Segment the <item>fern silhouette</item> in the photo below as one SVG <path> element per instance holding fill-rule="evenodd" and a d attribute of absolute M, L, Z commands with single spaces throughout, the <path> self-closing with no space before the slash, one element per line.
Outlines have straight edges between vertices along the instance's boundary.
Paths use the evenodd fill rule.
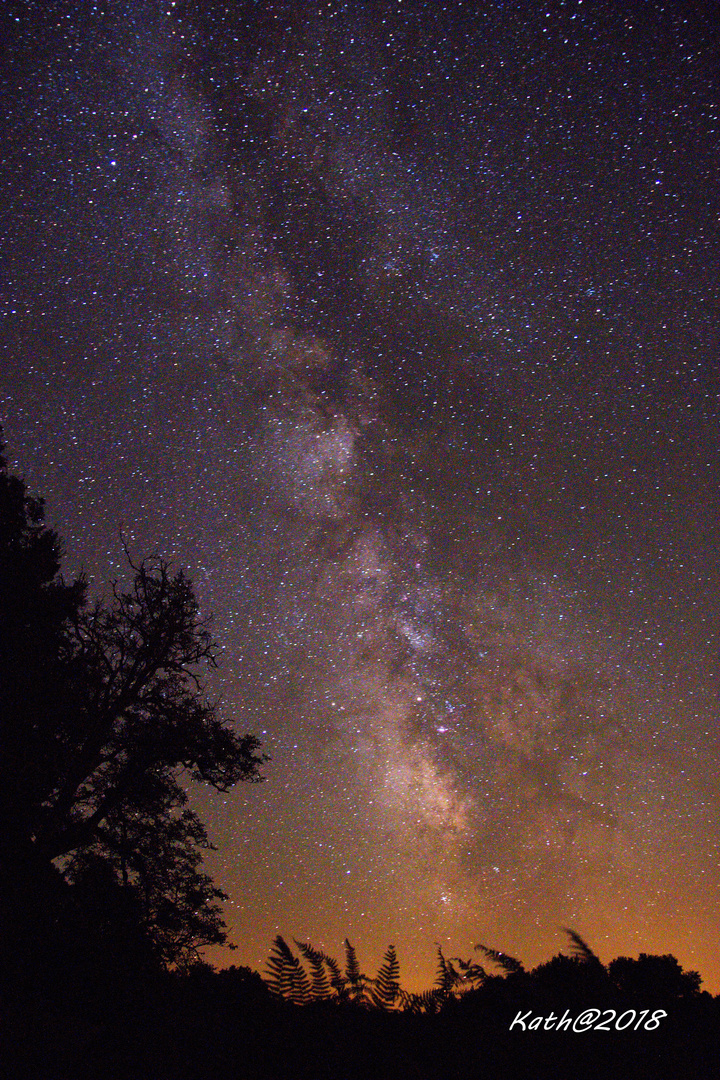
<path fill-rule="evenodd" d="M 338 962 L 333 958 L 327 955 L 323 954 L 324 960 L 330 972 L 330 984 L 339 999 L 345 1000 L 347 997 L 347 982 L 341 972 Z"/>
<path fill-rule="evenodd" d="M 399 964 L 395 947 L 391 944 L 386 951 L 376 977 L 372 979 L 361 972 L 356 952 L 349 940 L 345 940 L 345 973 L 334 958 L 307 942 L 293 941 L 310 969 L 309 974 L 281 935 L 274 939 L 267 967 L 266 983 L 273 994 L 299 1005 L 322 1001 L 345 1002 L 356 1006 L 387 1011 L 401 1009 L 416 1013 L 436 1013 L 450 996 L 458 996 L 482 983 L 486 977 L 484 969 L 472 960 L 465 961 L 459 958 L 446 959 L 438 945 L 438 970 L 435 988 L 418 994 L 409 993 L 400 987 Z M 508 963 L 513 959 L 505 958 Z"/>
<path fill-rule="evenodd" d="M 371 1003 L 371 998 L 367 992 L 372 981 L 360 971 L 355 950 L 347 938 L 344 943 L 345 948 L 346 962 L 345 968 L 348 999 L 354 1003 L 367 1005 Z"/>
<path fill-rule="evenodd" d="M 572 955 L 581 961 L 605 972 L 606 970 L 599 958 L 581 937 L 574 931 L 568 928 L 563 928 L 565 933 L 570 938 Z"/>
<path fill-rule="evenodd" d="M 519 974 L 525 971 L 523 963 L 519 960 L 501 952 L 487 947 L 481 944 L 477 944 L 474 949 L 481 951 L 507 974 Z"/>
<path fill-rule="evenodd" d="M 314 948 L 308 943 L 302 943 L 294 939 L 297 947 L 310 966 L 312 979 L 311 986 L 313 1000 L 325 1000 L 331 998 L 331 983 L 326 970 L 328 958 L 321 951 Z"/>
<path fill-rule="evenodd" d="M 482 986 L 489 978 L 484 968 L 472 958 L 465 960 L 458 957 L 446 958 L 437 942 L 437 967 L 435 985 L 427 991 L 411 994 L 400 986 L 399 962 L 394 945 L 388 946 L 376 976 L 371 978 L 361 972 L 354 946 L 346 938 L 344 972 L 337 960 L 306 942 L 293 940 L 307 966 L 307 970 L 281 935 L 277 935 L 273 941 L 263 981 L 275 997 L 300 1006 L 323 1002 L 342 1007 L 432 1015 L 441 1012 L 445 1006 Z M 474 945 L 508 976 L 524 976 L 520 981 L 511 980 L 512 990 L 560 984 L 558 980 L 600 989 L 617 982 L 612 968 L 637 962 L 620 958 L 607 968 L 580 935 L 568 928 L 563 928 L 570 941 L 571 956 L 560 953 L 547 963 L 527 973 L 521 960 L 481 944 Z M 691 971 L 683 976 L 697 994 L 700 977 Z M 682 972 L 674 957 L 647 957 L 641 953 L 641 960 L 670 961 Z"/>
<path fill-rule="evenodd" d="M 401 996 L 399 981 L 399 963 L 394 946 L 390 944 L 384 955 L 382 964 L 374 981 L 371 990 L 371 998 L 374 1005 L 381 1009 L 391 1009 L 398 1003 Z"/>
<path fill-rule="evenodd" d="M 283 938 L 278 934 L 273 941 L 272 951 L 267 963 L 268 976 L 265 981 L 272 993 L 279 997 L 289 998 L 292 987 L 293 962 L 295 958 Z"/>
<path fill-rule="evenodd" d="M 487 977 L 487 973 L 483 967 L 472 960 L 464 961 L 460 958 L 452 958 L 459 969 L 457 972 L 450 961 L 448 961 L 452 973 L 455 979 L 455 985 L 463 992 L 469 989 L 473 989 L 484 982 Z"/>
<path fill-rule="evenodd" d="M 453 990 L 458 981 L 458 975 L 451 962 L 444 957 L 440 945 L 436 943 L 438 962 L 437 974 L 435 984 L 436 989 L 441 993 L 447 995 Z"/>
<path fill-rule="evenodd" d="M 265 981 L 273 994 L 300 1005 L 309 1003 L 313 996 L 311 985 L 306 972 L 298 959 L 281 936 L 277 935 L 273 942 L 273 949 L 267 963 L 269 976 Z"/>
<path fill-rule="evenodd" d="M 362 979 L 357 959 L 355 949 L 346 937 L 344 943 L 346 959 L 345 968 L 345 974 L 346 980 L 349 986 L 354 989 L 360 987 Z"/>
<path fill-rule="evenodd" d="M 361 972 L 353 946 L 345 940 L 346 970 L 344 975 L 337 960 L 307 942 L 293 941 L 309 967 L 310 976 L 282 937 L 278 935 L 274 940 L 271 954 L 267 963 L 266 983 L 273 994 L 297 1004 L 322 1001 L 346 1002 L 362 1006 L 375 1004 L 369 992 L 376 983 Z"/>
<path fill-rule="evenodd" d="M 402 1009 L 413 1013 L 431 1015 L 439 1012 L 448 997 L 440 988 L 435 988 L 416 994 L 400 991 L 400 1002 Z"/>
<path fill-rule="evenodd" d="M 342 974 L 339 963 L 332 957 L 308 943 L 302 943 L 294 939 L 296 944 L 311 967 L 313 982 L 313 993 L 317 999 L 327 999 L 348 1000 L 347 980 Z M 328 974 L 323 971 L 323 964 L 327 969 Z"/>

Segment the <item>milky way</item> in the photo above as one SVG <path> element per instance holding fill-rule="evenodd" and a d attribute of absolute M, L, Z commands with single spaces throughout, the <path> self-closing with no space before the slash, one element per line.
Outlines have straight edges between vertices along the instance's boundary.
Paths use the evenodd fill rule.
<path fill-rule="evenodd" d="M 230 896 L 226 919 L 238 952 L 212 954 L 213 962 L 262 964 L 277 931 L 337 951 L 348 934 L 369 969 L 393 940 L 408 986 L 430 984 L 436 940 L 449 955 L 468 955 L 477 940 L 537 962 L 561 946 L 560 926 L 573 926 L 603 955 L 671 950 L 716 990 L 717 821 L 718 369 L 717 24 L 694 5 L 579 2 L 542 5 L 384 4 L 19 3 L 3 14 L 5 100 L 2 404 L 8 450 L 65 538 L 68 571 L 85 566 L 97 590 L 123 570 L 122 536 L 137 557 L 160 553 L 189 570 L 223 651 L 212 689 L 240 730 L 258 733 L 271 755 L 266 784 L 224 795 L 191 791 L 217 847 L 207 864 Z"/>

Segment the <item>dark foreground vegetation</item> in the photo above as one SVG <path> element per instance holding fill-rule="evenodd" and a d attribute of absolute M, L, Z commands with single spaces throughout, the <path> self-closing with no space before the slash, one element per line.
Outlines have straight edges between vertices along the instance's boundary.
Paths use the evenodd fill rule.
<path fill-rule="evenodd" d="M 60 539 L 43 523 L 43 508 L 0 458 L 0 908 L 2 1004 L 1 1077 L 16 1080 L 450 1080 L 454 1078 L 700 1080 L 720 1077 L 720 1000 L 700 991 L 699 975 L 683 971 L 673 957 L 618 958 L 605 967 L 577 935 L 569 931 L 570 951 L 528 973 L 520 961 L 479 945 L 469 959 L 438 957 L 437 985 L 420 995 L 401 988 L 398 959 L 391 945 L 376 976 L 363 975 L 353 948 L 346 942 L 343 963 L 303 942 L 274 941 L 264 977 L 244 967 L 217 972 L 199 961 L 203 946 L 226 940 L 220 903 L 225 897 L 202 869 L 202 851 L 210 845 L 203 824 L 187 807 L 183 774 L 221 790 L 259 778 L 264 758 L 253 735 L 240 736 L 203 696 L 202 667 L 214 664 L 215 646 L 187 580 L 160 561 L 129 565 L 130 583 L 91 605 L 83 577 L 67 583 L 60 575 Z M 598 1030 L 572 1031 L 578 1017 L 590 1008 Z"/>
<path fill-rule="evenodd" d="M 388 954 L 378 975 L 370 980 L 344 965 L 337 980 L 325 964 L 322 978 L 305 959 L 304 975 L 284 984 L 286 996 L 278 990 L 278 969 L 269 966 L 265 979 L 247 967 L 216 971 L 201 963 L 181 973 L 143 967 L 142 951 L 119 950 L 96 937 L 90 956 L 86 933 L 76 942 L 67 927 L 63 935 L 37 942 L 16 975 L 6 1020 L 12 1035 L 5 1057 L 6 1075 L 21 1080 L 379 1080 L 453 1080 L 462 1078 L 656 1080 L 715 1080 L 720 1074 L 720 1000 L 700 991 L 696 974 L 683 971 L 673 957 L 618 958 L 606 967 L 586 954 L 558 955 L 532 971 L 499 962 L 500 971 L 453 983 L 440 962 L 437 985 L 424 995 L 406 995 L 388 972 Z M 573 1017 L 594 1006 L 610 1030 L 578 1032 L 528 1029 L 533 1018 Z M 657 1009 L 660 1021 L 633 1031 Z M 460 975 L 461 964 L 442 960 Z M 301 994 L 305 1004 L 291 1000 Z"/>

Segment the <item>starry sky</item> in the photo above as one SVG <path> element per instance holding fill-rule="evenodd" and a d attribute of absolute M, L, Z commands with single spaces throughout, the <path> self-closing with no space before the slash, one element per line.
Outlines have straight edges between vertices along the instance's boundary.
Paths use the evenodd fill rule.
<path fill-rule="evenodd" d="M 563 925 L 579 931 L 602 957 L 669 951 L 720 991 L 716 914 L 720 890 L 718 679 L 718 178 L 720 18 L 712 5 L 574 0 L 546 3 L 272 2 L 28 0 L 4 5 L 0 30 L 3 113 L 0 400 L 8 450 L 65 540 L 67 573 L 86 568 L 97 593 L 123 572 L 122 536 L 138 558 L 159 553 L 190 572 L 203 612 L 212 613 L 222 662 L 209 687 L 240 731 L 258 733 L 271 756 L 264 783 L 225 794 L 189 789 L 217 847 L 206 863 L 230 898 L 225 911 L 235 951 L 209 952 L 212 962 L 263 965 L 275 933 L 310 941 L 337 956 L 347 934 L 371 974 L 393 941 L 407 989 L 431 985 L 436 947 L 467 958 L 478 940 L 536 964 L 563 947 Z"/>

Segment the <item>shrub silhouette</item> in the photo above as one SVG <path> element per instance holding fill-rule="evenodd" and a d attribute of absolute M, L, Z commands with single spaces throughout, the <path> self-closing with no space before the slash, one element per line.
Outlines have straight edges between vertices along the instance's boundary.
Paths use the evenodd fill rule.
<path fill-rule="evenodd" d="M 615 986 L 622 992 L 635 998 L 667 998 L 676 1000 L 696 997 L 700 991 L 701 977 L 697 971 L 684 971 L 675 957 L 671 955 L 649 955 L 641 952 L 637 959 L 619 957 L 611 961 L 608 968 L 609 976 Z"/>

